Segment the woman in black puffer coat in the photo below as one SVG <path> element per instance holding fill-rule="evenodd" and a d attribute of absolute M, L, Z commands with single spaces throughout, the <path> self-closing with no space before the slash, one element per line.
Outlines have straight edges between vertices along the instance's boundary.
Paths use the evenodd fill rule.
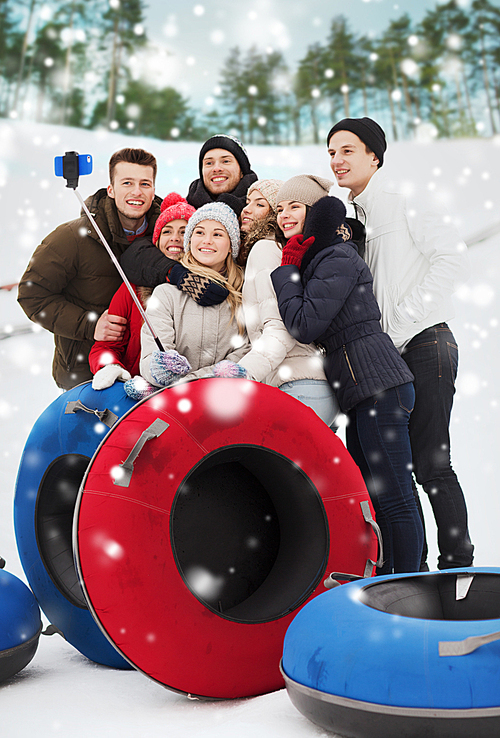
<path fill-rule="evenodd" d="M 413 376 L 389 337 L 380 327 L 380 312 L 372 290 L 372 276 L 366 264 L 356 252 L 349 226 L 345 222 L 346 209 L 339 199 L 327 196 L 329 181 L 303 174 L 288 181 L 278 192 L 278 223 L 288 240 L 283 250 L 282 265 L 271 274 L 281 316 L 288 331 L 299 341 L 305 343 L 315 342 L 325 353 L 325 373 L 335 392 L 342 410 L 348 414 L 347 448 L 360 468 L 371 497 L 383 538 L 385 563 L 378 573 L 418 571 L 423 541 L 423 529 L 411 485 L 411 452 L 408 431 L 408 423 L 414 401 Z"/>

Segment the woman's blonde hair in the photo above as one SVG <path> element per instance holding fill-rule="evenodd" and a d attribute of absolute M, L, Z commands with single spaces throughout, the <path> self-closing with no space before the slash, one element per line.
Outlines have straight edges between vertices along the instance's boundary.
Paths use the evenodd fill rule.
<path fill-rule="evenodd" d="M 244 276 L 242 268 L 235 263 L 230 249 L 225 261 L 225 274 L 222 274 L 208 267 L 202 265 L 195 259 L 190 249 L 181 259 L 180 262 L 182 264 L 193 273 L 211 280 L 221 285 L 227 289 L 229 293 L 227 300 L 231 309 L 231 318 L 236 320 L 238 331 L 242 336 L 245 331 L 245 325 L 241 318 L 242 290 Z"/>

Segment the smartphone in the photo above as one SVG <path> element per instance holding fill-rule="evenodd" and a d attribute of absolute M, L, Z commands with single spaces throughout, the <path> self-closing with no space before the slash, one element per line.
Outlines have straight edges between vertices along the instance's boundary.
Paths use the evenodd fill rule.
<path fill-rule="evenodd" d="M 67 179 L 77 177 L 83 175 L 87 175 L 92 173 L 92 155 L 78 155 L 77 152 L 66 152 L 64 156 L 57 156 L 54 161 L 55 173 L 56 176 L 63 176 Z"/>

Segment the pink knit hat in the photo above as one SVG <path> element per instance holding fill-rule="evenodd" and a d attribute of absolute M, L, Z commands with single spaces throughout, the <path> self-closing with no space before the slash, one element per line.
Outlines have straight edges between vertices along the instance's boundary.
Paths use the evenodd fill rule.
<path fill-rule="evenodd" d="M 161 232 L 164 226 L 171 221 L 178 219 L 183 219 L 187 221 L 195 213 L 195 208 L 188 204 L 185 198 L 174 192 L 172 192 L 165 197 L 161 205 L 161 212 L 156 222 L 153 235 L 153 243 L 156 244 L 159 238 Z"/>

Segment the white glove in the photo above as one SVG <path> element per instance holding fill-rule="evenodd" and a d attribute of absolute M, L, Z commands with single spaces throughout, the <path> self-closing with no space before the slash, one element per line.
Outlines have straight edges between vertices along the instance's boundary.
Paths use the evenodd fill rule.
<path fill-rule="evenodd" d="M 108 364 L 97 371 L 92 380 L 92 388 L 95 390 L 101 390 L 112 386 L 116 380 L 126 381 L 131 378 L 131 374 L 121 366 L 117 364 Z"/>

